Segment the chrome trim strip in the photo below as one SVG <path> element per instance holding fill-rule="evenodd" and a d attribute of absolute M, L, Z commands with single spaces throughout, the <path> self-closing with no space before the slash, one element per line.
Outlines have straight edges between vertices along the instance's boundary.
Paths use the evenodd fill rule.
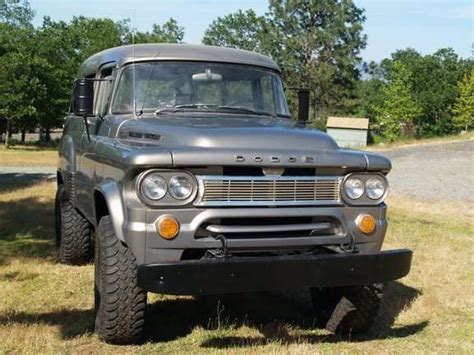
<path fill-rule="evenodd" d="M 210 225 L 206 227 L 206 230 L 213 233 L 248 233 L 271 232 L 282 232 L 291 231 L 312 230 L 316 230 L 320 231 L 329 229 L 333 227 L 332 223 L 326 222 L 319 222 L 321 223 L 298 224 L 273 225 L 253 226 L 234 226 Z"/>
<path fill-rule="evenodd" d="M 304 206 L 319 205 L 317 206 L 330 205 L 342 205 L 341 194 L 340 188 L 343 178 L 342 176 L 237 176 L 215 175 L 204 175 L 195 177 L 198 183 L 198 195 L 194 205 L 199 206 Z M 336 199 L 321 200 L 313 199 L 314 200 L 306 199 L 297 200 L 296 192 L 292 200 L 288 199 L 282 200 L 275 200 L 275 195 L 273 195 L 273 200 L 269 199 L 265 200 L 253 200 L 252 197 L 246 200 L 230 201 L 221 200 L 205 201 L 206 188 L 204 183 L 208 182 L 219 181 L 228 181 L 232 182 L 249 181 L 251 184 L 255 181 L 260 182 L 271 182 L 285 181 L 294 182 L 303 182 L 307 181 L 312 182 L 333 182 L 337 184 L 335 188 Z M 291 191 L 289 193 L 291 198 Z"/>

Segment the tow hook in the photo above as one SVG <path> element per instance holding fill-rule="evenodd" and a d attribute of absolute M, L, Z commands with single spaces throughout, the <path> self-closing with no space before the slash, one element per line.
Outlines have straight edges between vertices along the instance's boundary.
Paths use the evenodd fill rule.
<path fill-rule="evenodd" d="M 223 258 L 231 256 L 228 252 L 227 245 L 227 240 L 224 235 L 221 234 L 216 236 L 212 236 L 215 240 L 219 240 L 222 244 L 221 248 L 211 249 L 213 250 L 207 250 L 208 257 L 221 258 Z"/>
<path fill-rule="evenodd" d="M 347 253 L 353 253 L 355 254 L 359 252 L 359 251 L 356 245 L 355 238 L 353 234 L 349 234 L 351 239 L 349 244 L 341 244 L 339 248 L 344 252 Z"/>

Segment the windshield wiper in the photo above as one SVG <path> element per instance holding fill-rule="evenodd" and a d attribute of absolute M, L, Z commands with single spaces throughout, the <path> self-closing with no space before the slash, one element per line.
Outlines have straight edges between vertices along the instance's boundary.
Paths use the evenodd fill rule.
<path fill-rule="evenodd" d="M 257 111 L 247 107 L 243 106 L 217 106 L 218 109 L 222 109 L 229 110 L 237 111 L 254 114 L 257 115 L 262 115 L 271 116 L 275 117 L 276 115 L 272 113 L 263 111 Z"/>
<path fill-rule="evenodd" d="M 187 104 L 183 105 L 178 105 L 174 106 L 166 107 L 159 109 L 154 112 L 155 115 L 158 115 L 162 113 L 173 113 L 177 112 L 182 111 L 185 109 L 202 108 L 206 108 L 210 106 L 211 105 L 199 104 Z"/>
<path fill-rule="evenodd" d="M 170 112 L 172 113 L 181 111 L 187 109 L 194 109 L 214 111 L 224 110 L 229 111 L 235 111 L 257 115 L 262 115 L 276 117 L 277 115 L 269 112 L 257 111 L 247 107 L 243 106 L 230 106 L 210 104 L 182 104 L 184 105 L 179 105 L 156 110 L 154 115 L 158 115 L 162 113 Z"/>

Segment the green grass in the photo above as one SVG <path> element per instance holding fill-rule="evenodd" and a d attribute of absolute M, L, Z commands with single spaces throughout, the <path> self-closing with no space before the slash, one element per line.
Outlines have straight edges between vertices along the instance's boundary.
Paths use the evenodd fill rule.
<path fill-rule="evenodd" d="M 56 166 L 58 156 L 57 149 L 48 149 L 32 147 L 12 148 L 5 148 L 4 146 L 0 146 L 0 166 Z"/>
<path fill-rule="evenodd" d="M 38 185 L 4 188 L 0 200 L 0 353 L 24 352 L 29 353 L 123 353 L 178 352 L 249 353 L 254 352 L 277 353 L 355 352 L 360 353 L 420 353 L 425 352 L 474 353 L 474 276 L 472 258 L 474 232 L 471 218 L 457 215 L 455 211 L 442 217 L 428 205 L 414 208 L 399 201 L 390 211 L 390 225 L 385 248 L 408 247 L 414 250 L 413 270 L 405 279 L 388 284 L 381 313 L 373 329 L 366 335 L 346 339 L 313 328 L 310 309 L 301 292 L 292 298 L 280 293 L 267 293 L 232 296 L 199 298 L 152 295 L 146 327 L 147 340 L 143 345 L 118 347 L 105 344 L 99 341 L 93 332 L 93 266 L 74 267 L 58 265 L 54 252 L 53 209 L 54 183 L 43 183 Z"/>

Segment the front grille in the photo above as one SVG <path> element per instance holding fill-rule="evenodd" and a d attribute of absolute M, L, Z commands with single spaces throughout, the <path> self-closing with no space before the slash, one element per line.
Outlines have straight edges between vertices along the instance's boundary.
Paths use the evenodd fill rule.
<path fill-rule="evenodd" d="M 297 176 L 289 177 L 284 176 L 280 177 L 249 177 L 227 176 L 197 176 L 199 187 L 199 198 L 196 205 L 214 206 L 231 205 L 243 206 L 247 205 L 251 206 L 260 205 L 307 205 L 332 204 L 340 202 L 340 189 L 341 177 L 301 177 Z"/>

